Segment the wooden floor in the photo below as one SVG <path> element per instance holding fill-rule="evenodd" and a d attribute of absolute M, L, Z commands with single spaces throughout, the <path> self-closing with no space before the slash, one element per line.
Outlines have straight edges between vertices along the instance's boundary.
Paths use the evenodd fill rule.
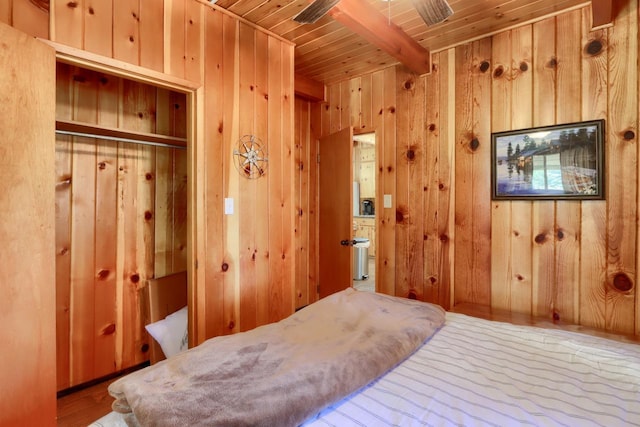
<path fill-rule="evenodd" d="M 60 427 L 85 427 L 110 412 L 113 399 L 107 392 L 107 386 L 118 378 L 115 378 L 76 392 L 57 399 L 57 425 Z"/>

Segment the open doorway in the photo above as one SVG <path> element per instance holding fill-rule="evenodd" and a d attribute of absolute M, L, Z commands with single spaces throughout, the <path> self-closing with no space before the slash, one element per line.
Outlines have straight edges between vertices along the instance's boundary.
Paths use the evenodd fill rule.
<path fill-rule="evenodd" d="M 375 210 L 376 182 L 376 133 L 367 133 L 353 136 L 353 236 L 355 241 L 353 253 L 353 287 L 359 290 L 376 291 L 375 269 L 376 244 L 376 214 Z"/>

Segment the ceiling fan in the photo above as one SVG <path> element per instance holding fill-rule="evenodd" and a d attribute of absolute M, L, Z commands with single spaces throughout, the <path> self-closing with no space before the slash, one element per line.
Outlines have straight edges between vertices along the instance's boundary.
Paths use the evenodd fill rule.
<path fill-rule="evenodd" d="M 411 0 L 418 13 L 422 17 L 426 24 L 430 26 L 441 22 L 453 14 L 453 10 L 446 0 Z M 314 23 L 327 13 L 331 9 L 341 0 L 315 0 L 295 16 L 293 20 L 302 24 L 309 24 Z"/>

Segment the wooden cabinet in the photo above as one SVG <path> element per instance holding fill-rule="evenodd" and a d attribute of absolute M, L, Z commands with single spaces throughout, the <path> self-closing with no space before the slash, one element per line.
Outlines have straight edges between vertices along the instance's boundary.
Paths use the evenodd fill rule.
<path fill-rule="evenodd" d="M 375 198 L 375 162 L 362 162 L 360 165 L 360 198 L 370 199 Z"/>
<path fill-rule="evenodd" d="M 376 252 L 375 247 L 375 218 L 354 217 L 355 228 L 354 233 L 354 237 L 360 237 L 369 239 L 370 243 L 369 251 L 368 253 L 370 257 L 375 257 Z"/>
<path fill-rule="evenodd" d="M 376 173 L 375 150 L 375 145 L 369 144 L 357 143 L 355 144 L 354 159 L 355 164 L 354 166 L 355 180 L 360 183 L 360 199 L 371 199 L 375 198 L 375 181 Z"/>

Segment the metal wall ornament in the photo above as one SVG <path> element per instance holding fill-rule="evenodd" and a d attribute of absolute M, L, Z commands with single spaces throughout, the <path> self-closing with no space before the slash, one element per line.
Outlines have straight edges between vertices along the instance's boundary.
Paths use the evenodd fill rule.
<path fill-rule="evenodd" d="M 233 152 L 234 158 L 234 163 L 236 168 L 241 175 L 248 179 L 255 179 L 259 178 L 265 174 L 268 166 L 268 160 L 267 151 L 260 139 L 254 135 L 244 135 L 238 140 L 237 145 Z"/>

